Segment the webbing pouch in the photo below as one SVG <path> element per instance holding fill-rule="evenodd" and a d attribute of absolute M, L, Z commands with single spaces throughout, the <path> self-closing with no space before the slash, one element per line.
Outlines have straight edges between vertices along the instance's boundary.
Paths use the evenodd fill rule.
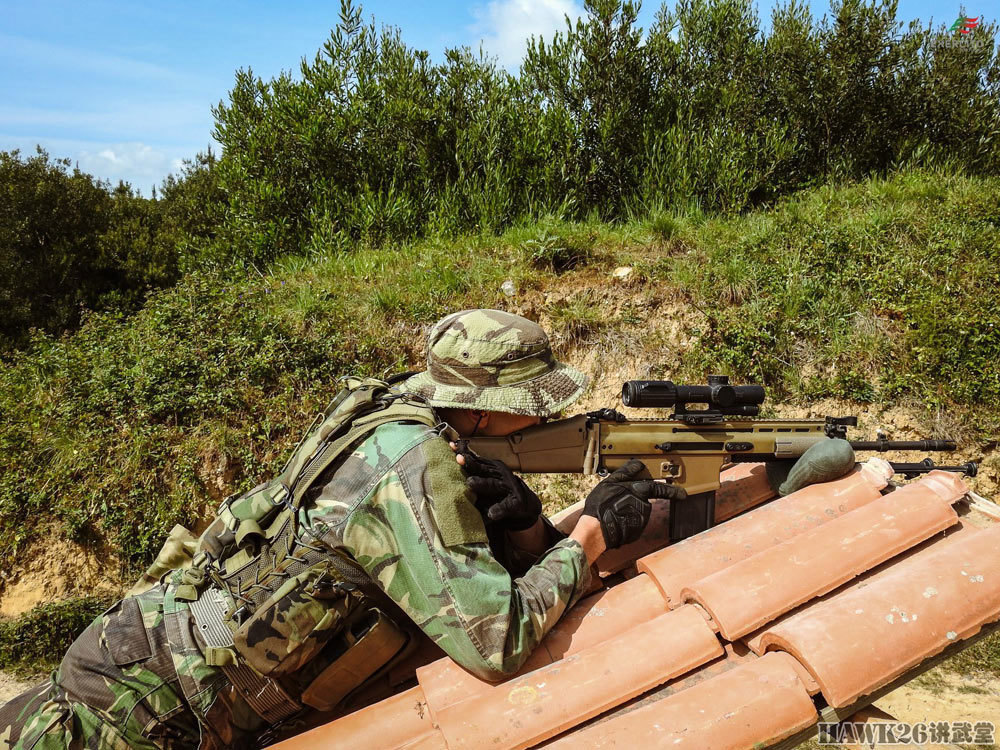
<path fill-rule="evenodd" d="M 342 630 L 348 617 L 360 606 L 363 596 L 360 590 L 344 581 L 329 562 L 324 561 L 285 581 L 253 614 L 234 631 L 233 640 L 235 649 L 251 668 L 264 676 L 276 676 L 296 671 L 314 657 L 332 637 Z"/>
<path fill-rule="evenodd" d="M 409 635 L 402 630 L 387 616 L 379 610 L 373 608 L 359 625 L 346 631 L 343 636 L 348 644 L 347 649 L 312 681 L 302 694 L 301 701 L 308 706 L 324 712 L 332 711 L 350 692 L 361 685 L 402 651 L 409 642 Z"/>

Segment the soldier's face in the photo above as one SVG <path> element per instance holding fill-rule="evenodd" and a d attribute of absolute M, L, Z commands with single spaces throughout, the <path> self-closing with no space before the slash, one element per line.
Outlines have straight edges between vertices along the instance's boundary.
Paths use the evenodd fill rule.
<path fill-rule="evenodd" d="M 506 436 L 519 430 L 544 422 L 545 418 L 534 416 L 529 416 L 500 412 L 476 410 L 442 409 L 441 413 L 443 418 L 465 438 L 477 436 Z"/>
<path fill-rule="evenodd" d="M 527 427 L 539 424 L 544 421 L 543 417 L 512 414 L 500 412 L 485 412 L 485 417 L 478 430 L 478 435 L 489 436 L 506 436 Z"/>

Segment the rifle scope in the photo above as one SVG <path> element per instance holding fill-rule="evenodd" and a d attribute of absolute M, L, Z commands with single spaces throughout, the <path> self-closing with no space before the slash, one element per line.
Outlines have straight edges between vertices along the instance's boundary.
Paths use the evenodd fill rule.
<path fill-rule="evenodd" d="M 724 414 L 754 416 L 759 413 L 759 405 L 765 400 L 765 388 L 759 385 L 730 385 L 726 375 L 708 376 L 708 385 L 677 385 L 670 381 L 636 380 L 624 382 L 621 399 L 626 406 L 641 408 L 660 408 L 677 407 L 679 413 L 684 412 L 686 403 L 705 403 L 709 409 L 720 411 Z"/>

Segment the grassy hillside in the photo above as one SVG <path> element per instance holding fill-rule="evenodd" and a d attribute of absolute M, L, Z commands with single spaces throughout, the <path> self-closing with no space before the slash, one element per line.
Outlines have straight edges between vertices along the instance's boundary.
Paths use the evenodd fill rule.
<path fill-rule="evenodd" d="M 421 363 L 424 326 L 450 310 L 489 305 L 535 314 L 550 325 L 563 355 L 579 356 L 599 339 L 605 352 L 649 361 L 650 375 L 700 381 L 709 370 L 767 384 L 773 400 L 799 404 L 832 395 L 860 402 L 902 402 L 952 414 L 939 428 L 995 448 L 1000 421 L 1000 178 L 967 177 L 944 171 L 916 171 L 850 185 L 817 188 L 785 200 L 772 209 L 731 218 L 662 214 L 625 224 L 571 223 L 554 218 L 511 229 L 501 236 L 469 236 L 349 253 L 334 250 L 281 260 L 269 273 L 237 277 L 206 273 L 186 276 L 177 287 L 155 293 L 137 315 L 90 314 L 78 332 L 58 339 L 41 336 L 0 370 L 0 576 L 13 582 L 42 545 L 63 538 L 104 550 L 108 576 L 124 582 L 145 566 L 174 522 L 197 528 L 226 494 L 249 488 L 279 467 L 314 414 L 332 397 L 338 376 L 348 373 L 385 374 Z M 2 626 L 0 641 L 30 632 L 35 642 L 54 651 L 70 630 L 64 624 L 101 606 L 96 600 L 70 605 L 51 646 L 38 634 L 37 617 Z M 678 345 L 666 343 L 661 322 L 666 308 L 692 312 Z M 616 283 L 624 290 L 612 307 L 604 307 L 604 289 Z M 628 281 L 615 281 L 610 271 L 625 264 L 634 268 Z M 506 279 L 514 283 L 513 296 L 500 290 Z"/>
<path fill-rule="evenodd" d="M 612 222 L 695 205 L 706 211 L 745 212 L 831 180 L 860 179 L 901 168 L 955 164 L 971 175 L 1000 173 L 1000 65 L 996 23 L 984 21 L 968 34 L 941 24 L 897 20 L 897 0 L 831 0 L 828 8 L 792 1 L 776 3 L 764 20 L 751 0 L 680 0 L 662 3 L 648 29 L 638 27 L 639 3 L 628 0 L 583 0 L 583 16 L 547 38 L 533 38 L 515 73 L 468 48 L 421 50 L 408 46 L 400 29 L 377 24 L 352 0 L 341 0 L 339 21 L 322 46 L 270 80 L 241 68 L 212 111 L 220 155 L 201 154 L 164 182 L 152 200 L 70 169 L 70 160 L 0 152 L 0 326 L 0 349 L 21 348 L 33 326 L 55 334 L 77 327 L 80 307 L 128 312 L 141 305 L 150 289 L 164 288 L 195 268 L 261 267 L 286 256 L 385 246 L 448 234 L 502 232 L 553 213 L 579 221 L 595 215 Z M 821 248 L 837 240 L 825 235 Z"/>

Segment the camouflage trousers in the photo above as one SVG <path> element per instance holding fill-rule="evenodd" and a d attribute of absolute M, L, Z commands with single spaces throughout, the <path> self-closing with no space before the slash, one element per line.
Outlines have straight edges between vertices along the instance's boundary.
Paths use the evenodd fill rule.
<path fill-rule="evenodd" d="M 57 748 L 199 748 L 252 747 L 264 722 L 249 710 L 218 668 L 207 666 L 194 638 L 187 604 L 173 600 L 173 585 L 161 584 L 138 596 L 124 599 L 96 618 L 72 645 L 50 680 L 16 697 L 0 709 L 0 750 L 21 750 Z"/>

